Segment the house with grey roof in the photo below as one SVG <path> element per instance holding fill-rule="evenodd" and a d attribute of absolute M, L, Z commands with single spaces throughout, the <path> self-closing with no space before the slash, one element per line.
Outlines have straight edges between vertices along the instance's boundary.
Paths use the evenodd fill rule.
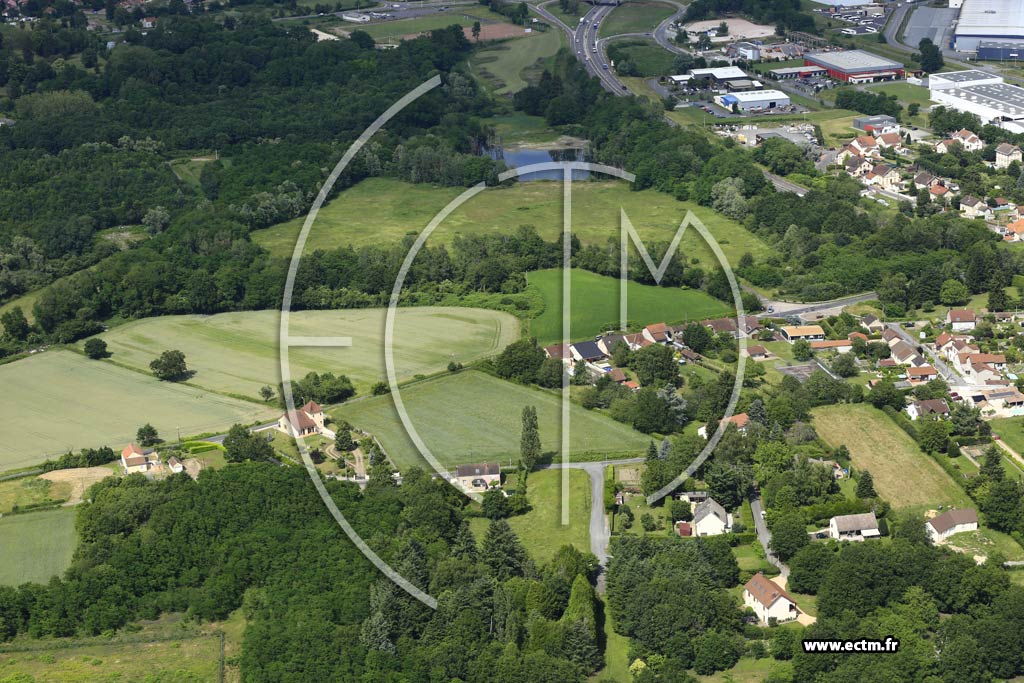
<path fill-rule="evenodd" d="M 706 536 L 719 535 L 727 532 L 732 526 L 732 518 L 721 505 L 713 499 L 709 497 L 694 508 L 692 526 L 696 536 Z"/>
<path fill-rule="evenodd" d="M 868 538 L 875 538 L 880 536 L 879 526 L 874 513 L 864 513 L 831 517 L 829 525 L 829 536 L 834 539 L 845 541 L 862 541 Z"/>

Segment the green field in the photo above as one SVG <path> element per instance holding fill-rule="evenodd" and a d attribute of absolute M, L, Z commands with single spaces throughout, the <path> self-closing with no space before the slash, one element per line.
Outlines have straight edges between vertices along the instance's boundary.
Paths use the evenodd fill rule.
<path fill-rule="evenodd" d="M 101 637 L 65 639 L 50 641 L 19 639 L 0 647 L 0 680 L 22 683 L 194 683 L 219 680 L 220 640 L 214 625 L 195 626 L 184 621 L 181 615 L 171 615 L 143 625 L 141 630 Z M 232 656 L 239 649 L 226 626 L 225 655 Z M 226 680 L 232 681 L 237 673 L 228 661 Z"/>
<path fill-rule="evenodd" d="M 67 500 L 70 495 L 72 487 L 68 482 L 55 483 L 38 477 L 23 477 L 15 479 L 0 481 L 0 514 L 9 513 L 16 506 L 21 507 L 53 500 Z"/>
<path fill-rule="evenodd" d="M 570 491 L 569 496 L 569 525 L 561 525 L 561 470 L 550 469 L 533 472 L 528 476 L 527 495 L 532 508 L 527 514 L 508 518 L 509 524 L 536 563 L 541 564 L 548 562 L 562 545 L 572 545 L 582 552 L 590 553 L 589 521 L 590 507 L 590 486 L 588 474 L 581 470 L 568 470 Z M 482 540 L 489 522 L 486 518 L 472 518 L 469 523 L 478 541 Z"/>
<path fill-rule="evenodd" d="M 688 202 L 679 202 L 667 194 L 651 190 L 633 192 L 625 182 L 595 181 L 573 184 L 573 231 L 582 242 L 605 245 L 609 237 L 618 240 L 620 232 L 620 208 L 625 210 L 642 239 L 669 242 L 690 209 L 717 239 L 729 261 L 735 263 L 747 251 L 760 260 L 774 253 L 767 244 L 734 221 L 710 209 Z M 321 209 L 306 246 L 307 253 L 317 249 L 330 249 L 346 245 L 395 244 L 407 234 L 420 232 L 441 209 L 462 191 L 457 188 L 445 188 L 381 178 L 368 179 L 347 190 Z M 435 230 L 428 244 L 449 243 L 459 234 L 511 234 L 521 225 L 533 225 L 545 240 L 557 239 L 562 231 L 562 184 L 553 182 L 533 181 L 485 190 L 456 210 Z M 291 256 L 303 217 L 252 233 L 255 241 L 277 255 Z M 688 229 L 680 245 L 686 255 L 712 267 L 719 264 L 696 230 Z"/>
<path fill-rule="evenodd" d="M 998 418 L 988 421 L 993 433 L 998 435 L 1004 443 L 1023 457 L 1024 457 L 1024 418 L 1018 417 L 1013 417 L 1009 418 Z"/>
<path fill-rule="evenodd" d="M 701 291 L 645 285 L 630 281 L 627 284 L 628 302 L 628 319 L 642 325 L 658 322 L 676 323 L 688 320 L 699 320 L 735 314 L 729 306 Z M 617 328 L 620 319 L 619 302 L 620 280 L 573 268 L 571 272 L 572 299 L 570 312 L 572 340 L 594 337 L 611 323 Z M 540 290 L 545 306 L 540 316 L 530 321 L 530 334 L 537 337 L 540 344 L 554 343 L 562 338 L 562 315 L 561 302 L 562 270 L 543 270 L 528 273 L 528 283 Z"/>
<path fill-rule="evenodd" d="M 673 60 L 673 54 L 669 52 L 652 40 L 624 40 L 610 44 L 609 49 L 610 56 L 614 52 L 616 64 L 620 64 L 622 59 L 627 58 L 636 66 L 639 76 L 646 77 L 662 76 L 672 72 Z"/>
<path fill-rule="evenodd" d="M 109 445 L 117 450 L 133 438 L 139 425 L 150 422 L 165 436 L 174 435 L 179 427 L 183 435 L 225 429 L 235 422 L 248 423 L 277 415 L 273 409 L 188 386 L 161 382 L 149 375 L 119 367 L 107 362 L 93 361 L 70 351 L 59 350 L 45 352 L 0 367 L 0 384 L 5 390 L 0 398 L 0 410 L 9 426 L 0 445 L 0 471 L 28 466 L 71 449 Z"/>
<path fill-rule="evenodd" d="M 527 86 L 530 73 L 535 72 L 534 77 L 540 77 L 536 66 L 556 54 L 562 43 L 563 31 L 550 30 L 542 32 L 537 31 L 521 39 L 502 41 L 484 46 L 469 60 L 474 73 L 480 77 L 493 88 L 496 94 L 505 95 L 514 93 Z"/>
<path fill-rule="evenodd" d="M 73 507 L 63 507 L 58 509 L 8 516 L 0 518 L 0 572 L 0 585 L 19 585 L 25 582 L 45 583 L 53 576 L 62 574 L 70 565 L 76 542 Z"/>
<path fill-rule="evenodd" d="M 255 311 L 204 316 L 169 316 L 140 320 L 115 328 L 102 335 L 115 362 L 147 371 L 149 362 L 167 348 L 183 350 L 190 368 L 197 372 L 189 383 L 217 392 L 257 398 L 262 385 L 278 386 L 281 376 L 279 353 L 279 311 Z M 397 309 L 393 343 L 396 372 L 400 380 L 444 370 L 449 361 L 469 362 L 497 352 L 519 336 L 519 322 L 510 314 L 482 309 L 426 307 Z M 348 375 L 362 394 L 374 383 L 386 379 L 384 360 L 384 324 L 386 308 L 325 311 L 299 311 L 291 314 L 291 334 L 299 336 L 351 336 L 351 348 L 294 348 L 289 353 L 292 377 L 300 377 L 311 371 L 331 371 Z"/>
<path fill-rule="evenodd" d="M 403 37 L 438 29 L 442 29 L 455 24 L 468 28 L 477 20 L 508 23 L 508 19 L 481 6 L 473 6 L 468 14 L 461 11 L 440 12 L 412 18 L 359 25 L 354 28 L 366 32 L 378 42 L 397 42 Z M 337 25 L 343 26 L 345 30 L 354 30 L 353 25 L 343 22 Z"/>
<path fill-rule="evenodd" d="M 654 2 L 630 2 L 616 7 L 601 24 L 599 28 L 599 37 L 606 37 L 626 33 L 643 33 L 651 31 L 664 20 L 675 13 L 676 9 L 672 6 Z"/>
<path fill-rule="evenodd" d="M 560 441 L 560 399 L 558 394 L 507 382 L 476 371 L 464 371 L 456 374 L 409 385 L 402 390 L 402 397 L 412 423 L 437 459 L 445 466 L 496 459 L 503 465 L 518 461 L 522 408 L 527 405 L 536 405 L 542 444 L 545 452 L 557 451 Z M 344 404 L 329 412 L 336 419 L 345 419 L 353 425 L 378 437 L 390 457 L 400 469 L 416 466 L 430 468 L 406 433 L 390 396 L 381 396 Z M 571 448 L 573 454 L 627 454 L 632 457 L 641 454 L 648 442 L 648 437 L 602 415 L 572 404 L 571 415 Z"/>
<path fill-rule="evenodd" d="M 851 404 L 819 407 L 813 410 L 813 425 L 823 440 L 832 448 L 845 444 L 850 451 L 852 464 L 856 470 L 868 469 L 872 475 L 876 491 L 895 508 L 934 508 L 939 505 L 971 507 L 970 501 L 963 491 L 936 462 L 920 450 L 915 442 L 881 411 L 867 404 Z"/>

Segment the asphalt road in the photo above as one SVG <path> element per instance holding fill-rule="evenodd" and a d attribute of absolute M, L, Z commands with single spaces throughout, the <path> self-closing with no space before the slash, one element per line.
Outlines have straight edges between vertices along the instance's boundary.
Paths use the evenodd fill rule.
<path fill-rule="evenodd" d="M 750 499 L 755 528 L 759 542 L 761 543 L 764 549 L 768 562 L 779 569 L 783 577 L 788 577 L 789 573 L 789 568 L 776 557 L 770 550 L 771 533 L 768 528 L 765 520 L 762 516 L 763 507 L 759 494 L 754 494 Z"/>
<path fill-rule="evenodd" d="M 939 358 L 941 357 L 926 348 L 922 347 L 924 351 L 924 355 L 928 357 L 933 367 L 939 371 L 952 390 L 956 391 L 959 387 L 966 386 L 963 378 L 950 368 L 948 364 Z M 922 343 L 911 334 L 898 323 L 887 323 L 887 327 L 897 332 L 902 339 L 914 348 L 919 347 Z"/>

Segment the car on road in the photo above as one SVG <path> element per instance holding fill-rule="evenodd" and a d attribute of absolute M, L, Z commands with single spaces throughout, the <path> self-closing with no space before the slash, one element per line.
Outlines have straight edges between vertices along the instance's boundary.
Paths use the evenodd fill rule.
<path fill-rule="evenodd" d="M 607 63 L 605 63 L 601 65 L 604 70 L 608 70 L 609 68 L 608 64 Z"/>

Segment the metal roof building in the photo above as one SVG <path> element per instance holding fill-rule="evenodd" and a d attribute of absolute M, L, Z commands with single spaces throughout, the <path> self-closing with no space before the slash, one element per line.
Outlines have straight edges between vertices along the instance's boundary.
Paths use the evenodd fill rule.
<path fill-rule="evenodd" d="M 847 82 L 855 83 L 870 82 L 882 80 L 895 80 L 904 76 L 905 65 L 863 50 L 847 50 L 845 51 L 821 52 L 804 55 L 805 64 L 819 66 L 825 69 L 831 77 Z"/>
<path fill-rule="evenodd" d="M 954 34 L 954 46 L 957 51 L 966 52 L 976 52 L 981 41 L 1019 42 L 1024 44 L 1024 4 L 1018 0 L 964 0 Z"/>

